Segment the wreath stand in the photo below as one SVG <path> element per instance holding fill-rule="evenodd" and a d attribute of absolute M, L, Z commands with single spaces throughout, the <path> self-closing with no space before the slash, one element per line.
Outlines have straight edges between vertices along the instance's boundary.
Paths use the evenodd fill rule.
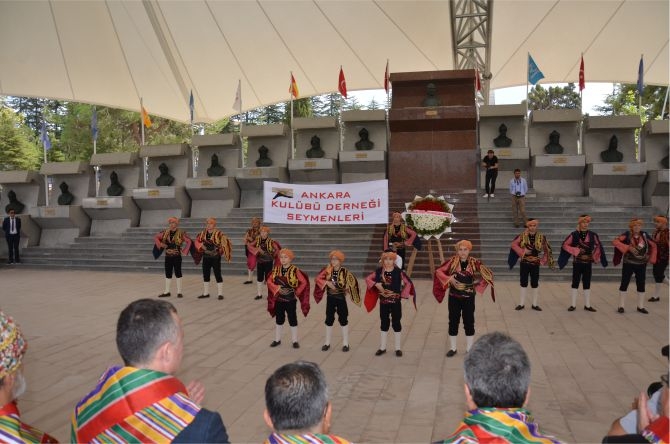
<path fill-rule="evenodd" d="M 433 242 L 435 241 L 437 245 L 437 250 L 439 254 L 439 258 L 440 262 L 437 264 L 439 265 L 445 262 L 443 249 L 440 240 L 432 237 L 426 241 L 427 248 L 429 261 L 429 266 L 431 275 L 434 275 L 436 269 L 433 246 Z M 413 270 L 418 250 L 416 248 L 412 248 L 412 252 L 407 266 L 407 275 L 411 278 Z"/>

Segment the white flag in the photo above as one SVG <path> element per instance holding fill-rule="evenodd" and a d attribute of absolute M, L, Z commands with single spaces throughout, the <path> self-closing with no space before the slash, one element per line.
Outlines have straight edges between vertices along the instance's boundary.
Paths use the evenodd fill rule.
<path fill-rule="evenodd" d="M 238 80 L 238 85 L 236 93 L 235 100 L 233 106 L 234 109 L 240 114 L 242 113 L 242 109 L 241 90 L 241 80 Z"/>

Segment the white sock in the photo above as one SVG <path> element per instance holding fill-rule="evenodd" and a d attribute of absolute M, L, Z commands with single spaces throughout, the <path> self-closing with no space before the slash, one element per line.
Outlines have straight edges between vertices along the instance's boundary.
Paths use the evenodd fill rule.
<path fill-rule="evenodd" d="M 533 304 L 531 305 L 536 306 L 538 305 L 539 288 L 533 288 L 532 290 Z"/>
<path fill-rule="evenodd" d="M 474 336 L 466 336 L 466 351 L 469 352 L 473 344 L 474 338 Z"/>
<path fill-rule="evenodd" d="M 588 290 L 583 290 L 584 295 L 585 305 L 587 307 L 591 307 L 590 298 L 590 289 L 586 289 Z"/>
<path fill-rule="evenodd" d="M 261 282 L 257 282 L 257 295 L 262 295 L 262 287 L 263 283 Z"/>
<path fill-rule="evenodd" d="M 449 336 L 450 344 L 450 350 L 456 351 L 457 349 L 457 336 Z"/>
<path fill-rule="evenodd" d="M 325 345 L 330 345 L 332 336 L 332 326 L 326 326 L 326 334 Z"/>
<path fill-rule="evenodd" d="M 209 282 L 203 282 L 203 295 L 209 295 Z"/>
<path fill-rule="evenodd" d="M 246 280 L 251 281 L 252 281 L 252 276 L 253 270 L 248 270 L 248 279 Z"/>
<path fill-rule="evenodd" d="M 401 332 L 394 332 L 395 344 L 395 350 L 401 350 Z"/>
<path fill-rule="evenodd" d="M 526 287 L 520 287 L 520 301 L 519 305 L 524 306 L 525 304 L 525 300 L 527 289 Z"/>
<path fill-rule="evenodd" d="M 293 343 L 298 342 L 298 327 L 296 326 L 291 326 L 291 331 L 292 341 Z"/>
<path fill-rule="evenodd" d="M 576 301 L 577 297 L 578 289 L 572 288 L 571 289 L 571 307 L 576 307 Z M 586 290 L 584 290 L 585 296 L 586 294 Z"/>
<path fill-rule="evenodd" d="M 661 289 L 663 284 L 661 283 L 655 283 L 654 294 L 654 298 L 658 299 L 660 296 Z"/>
<path fill-rule="evenodd" d="M 164 294 L 170 293 L 171 279 L 169 278 L 165 278 L 165 289 Z"/>
<path fill-rule="evenodd" d="M 380 342 L 380 350 L 386 350 L 387 337 L 387 333 L 389 333 L 385 331 L 381 331 Z"/>
<path fill-rule="evenodd" d="M 348 325 L 346 326 L 342 326 L 343 346 L 348 346 L 349 344 L 349 338 Z"/>
<path fill-rule="evenodd" d="M 176 278 L 177 293 L 180 294 L 182 293 L 182 278 Z"/>
<path fill-rule="evenodd" d="M 275 337 L 275 341 L 278 342 L 282 341 L 281 340 L 282 332 L 282 325 L 276 325 Z"/>
<path fill-rule="evenodd" d="M 619 307 L 623 308 L 624 307 L 624 303 L 626 295 L 626 293 L 625 291 L 621 291 L 619 292 L 620 298 L 620 302 Z"/>
<path fill-rule="evenodd" d="M 217 289 L 218 295 L 223 295 L 223 282 L 219 283 L 217 283 Z"/>
<path fill-rule="evenodd" d="M 637 292 L 638 296 L 638 308 L 642 309 L 644 306 L 645 293 L 643 292 Z"/>

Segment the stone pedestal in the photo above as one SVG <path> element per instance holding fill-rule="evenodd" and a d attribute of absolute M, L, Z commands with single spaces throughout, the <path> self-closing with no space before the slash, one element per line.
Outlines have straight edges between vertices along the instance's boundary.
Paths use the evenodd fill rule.
<path fill-rule="evenodd" d="M 287 166 L 289 155 L 290 139 L 287 126 L 281 124 L 251 126 L 243 125 L 240 132 L 241 136 L 246 137 L 248 142 L 247 159 L 244 168 L 238 169 L 235 173 L 235 177 L 240 189 L 240 208 L 261 208 L 263 204 L 263 184 L 265 180 L 288 183 L 288 171 Z M 267 147 L 269 156 L 272 160 L 272 166 L 257 167 L 256 162 L 259 157 L 258 150 L 261 146 Z"/>
<path fill-rule="evenodd" d="M 199 160 L 197 168 L 197 178 L 186 179 L 186 190 L 191 199 L 191 217 L 205 218 L 210 217 L 225 217 L 232 208 L 239 206 L 240 190 L 234 175 L 241 166 L 241 143 L 239 137 L 235 134 L 217 134 L 213 135 L 193 135 L 192 144 L 198 148 Z M 211 159 L 214 154 L 218 157 L 220 165 L 225 168 L 224 175 L 220 176 L 208 176 L 207 170 L 211 167 Z"/>
<path fill-rule="evenodd" d="M 9 202 L 8 193 L 13 190 L 16 195 L 17 200 L 24 205 L 23 211 L 16 214 L 21 220 L 21 230 L 20 247 L 39 245 L 41 228 L 30 216 L 31 209 L 44 205 L 45 196 L 44 189 L 44 181 L 36 171 L 0 171 L 0 185 L 2 185 L 2 190 L 0 193 L 1 219 L 7 214 L 6 207 Z M 0 242 L 0 252 L 6 252 L 6 242 Z"/>
<path fill-rule="evenodd" d="M 496 188 L 500 189 L 505 188 L 513 176 L 513 171 L 517 168 L 525 172 L 529 171 L 530 162 L 529 151 L 526 141 L 525 105 L 482 105 L 479 110 L 479 133 L 480 161 L 486 156 L 488 150 L 493 150 L 499 162 Z M 499 128 L 502 123 L 507 127 L 507 137 L 513 141 L 509 147 L 496 147 L 493 140 L 499 136 Z M 480 180 L 481 188 L 484 188 L 486 169 L 480 168 Z"/>
<path fill-rule="evenodd" d="M 117 235 L 123 232 L 128 228 L 138 226 L 140 218 L 140 210 L 133 200 L 132 195 L 133 190 L 138 188 L 142 170 L 137 153 L 105 153 L 92 155 L 90 164 L 100 166 L 100 181 L 98 197 L 88 197 L 83 199 L 82 208 L 91 219 L 91 227 L 90 232 L 91 236 L 98 236 Z M 110 176 L 112 172 L 116 172 L 120 184 L 125 188 L 121 196 L 108 196 L 107 190 L 111 182 Z"/>
<path fill-rule="evenodd" d="M 339 152 L 340 183 L 351 183 L 375 180 L 382 180 L 386 178 L 386 150 L 387 146 L 386 117 L 384 110 L 353 110 L 341 112 L 341 118 L 343 125 L 343 150 Z M 364 127 L 368 132 L 370 141 L 374 143 L 373 150 L 358 150 L 355 145 L 360 139 L 359 133 Z"/>
<path fill-rule="evenodd" d="M 528 136 L 531 158 L 530 185 L 538 193 L 547 195 L 568 196 L 582 196 L 584 192 L 583 180 L 585 168 L 585 157 L 579 153 L 580 127 L 582 117 L 580 109 L 561 109 L 559 110 L 535 110 L 531 112 Z M 550 135 L 554 130 L 561 134 L 559 142 L 564 149 L 561 154 L 548 154 L 544 148 L 549 142 Z"/>
<path fill-rule="evenodd" d="M 339 172 L 336 160 L 340 151 L 340 136 L 336 117 L 318 117 L 314 118 L 296 118 L 292 121 L 295 132 L 295 157 L 289 160 L 288 165 L 291 183 L 308 184 L 312 183 L 331 184 L 337 183 L 339 179 Z M 311 147 L 310 141 L 315 136 L 319 137 L 321 149 L 325 152 L 322 158 L 308 158 L 306 153 Z"/>
<path fill-rule="evenodd" d="M 587 118 L 585 122 L 584 141 L 584 151 L 586 158 L 587 170 L 585 188 L 588 194 L 595 202 L 610 203 L 618 203 L 630 205 L 642 205 L 642 188 L 647 172 L 647 164 L 636 159 L 635 130 L 640 127 L 640 118 L 636 116 L 616 116 L 610 117 L 596 116 Z M 616 135 L 618 140 L 618 151 L 623 154 L 622 162 L 603 162 L 600 153 L 608 148 L 612 135 Z"/>
<path fill-rule="evenodd" d="M 49 205 L 32 208 L 30 212 L 32 219 L 42 228 L 39 246 L 48 246 L 64 245 L 72 243 L 76 237 L 89 235 L 91 223 L 90 219 L 82 208 L 83 199 L 95 193 L 95 176 L 88 162 L 78 161 L 76 162 L 66 162 L 44 163 L 41 168 L 40 174 L 49 177 L 53 185 L 48 201 Z M 66 182 L 74 198 L 70 205 L 58 205 L 58 198 L 60 194 L 60 186 L 61 182 Z"/>
<path fill-rule="evenodd" d="M 446 190 L 451 189 L 475 189 L 480 160 L 477 151 L 477 126 L 474 85 L 475 70 L 392 73 L 393 92 L 392 105 L 389 115 L 389 124 L 391 133 L 388 159 L 389 191 L 405 195 L 412 192 L 423 193 L 430 189 Z M 436 87 L 436 96 L 442 105 L 428 107 L 422 106 L 426 93 L 426 86 L 432 82 Z"/>
<path fill-rule="evenodd" d="M 641 148 L 640 152 L 642 161 L 646 162 L 648 169 L 643 191 L 643 203 L 646 205 L 651 205 L 657 208 L 661 213 L 666 214 L 668 211 L 668 201 L 669 185 L 668 183 L 669 171 L 662 162 L 663 158 L 667 163 L 669 152 L 669 146 L 668 137 L 670 126 L 670 120 L 658 120 L 645 123 L 640 136 L 641 140 Z"/>

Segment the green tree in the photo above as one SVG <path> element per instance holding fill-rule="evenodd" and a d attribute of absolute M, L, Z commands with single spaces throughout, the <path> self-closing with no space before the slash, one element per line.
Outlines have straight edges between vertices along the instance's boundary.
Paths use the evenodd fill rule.
<path fill-rule="evenodd" d="M 606 115 L 636 115 L 640 114 L 639 101 L 636 84 L 615 84 L 613 93 L 607 96 L 604 101 L 604 105 L 594 108 L 598 111 Z M 655 86 L 648 85 L 643 88 L 642 101 L 642 118 L 643 122 L 660 118 L 662 117 L 662 108 L 665 97 L 667 91 L 667 87 Z"/>
<path fill-rule="evenodd" d="M 314 115 L 322 117 L 331 116 L 337 116 L 342 108 L 344 103 L 343 97 L 338 93 L 332 93 L 313 97 L 312 98 L 312 106 L 314 111 Z"/>
<path fill-rule="evenodd" d="M 380 103 L 376 101 L 374 97 L 373 97 L 366 107 L 369 110 L 374 110 L 381 109 L 382 107 Z"/>
<path fill-rule="evenodd" d="M 342 110 L 358 110 L 363 109 L 363 107 L 355 96 L 351 96 L 345 100 Z"/>
<path fill-rule="evenodd" d="M 7 107 L 0 106 L 0 169 L 5 170 L 35 170 L 40 166 L 41 152 L 32 137 L 30 128 L 22 124 L 20 116 Z"/>
<path fill-rule="evenodd" d="M 566 86 L 556 86 L 545 89 L 541 85 L 537 85 L 529 91 L 528 100 L 528 109 L 533 110 L 569 109 L 581 108 L 581 100 L 573 82 Z"/>

